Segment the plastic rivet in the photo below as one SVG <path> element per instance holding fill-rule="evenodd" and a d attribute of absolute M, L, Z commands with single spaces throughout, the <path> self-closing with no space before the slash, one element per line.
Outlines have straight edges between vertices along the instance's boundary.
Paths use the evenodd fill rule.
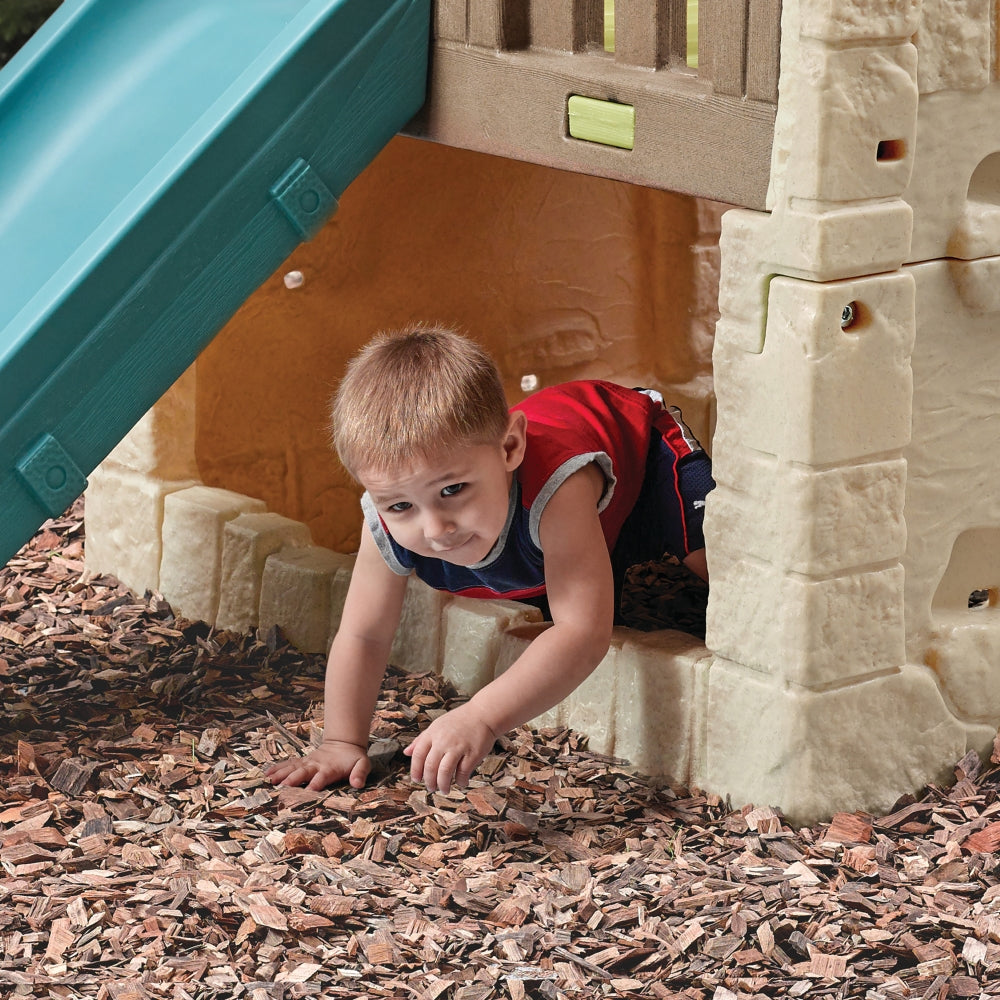
<path fill-rule="evenodd" d="M 59 516 L 83 491 L 87 484 L 86 478 L 60 443 L 51 434 L 43 434 L 35 443 L 17 462 L 15 467 L 22 480 L 50 516 Z"/>
<path fill-rule="evenodd" d="M 303 239 L 309 240 L 318 233 L 328 217 L 332 216 L 338 207 L 337 200 L 318 174 L 306 160 L 299 157 L 270 188 L 270 194 L 286 217 Z"/>
<path fill-rule="evenodd" d="M 60 490 L 65 484 L 68 478 L 65 469 L 60 466 L 51 466 L 45 474 L 46 483 L 51 490 Z"/>

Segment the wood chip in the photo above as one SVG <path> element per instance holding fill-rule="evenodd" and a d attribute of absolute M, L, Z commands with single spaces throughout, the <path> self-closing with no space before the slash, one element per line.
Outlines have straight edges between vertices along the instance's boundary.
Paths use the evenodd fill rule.
<path fill-rule="evenodd" d="M 830 826 L 825 835 L 826 840 L 844 843 L 866 843 L 870 840 L 873 828 L 871 817 L 860 814 L 837 813 L 833 816 Z"/>

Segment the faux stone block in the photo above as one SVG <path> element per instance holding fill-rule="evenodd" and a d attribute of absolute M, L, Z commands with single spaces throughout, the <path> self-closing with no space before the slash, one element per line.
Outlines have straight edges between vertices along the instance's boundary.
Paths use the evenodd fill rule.
<path fill-rule="evenodd" d="M 711 657 L 697 662 L 694 673 L 694 715 L 691 740 L 689 783 L 691 787 L 704 788 L 707 784 L 707 732 L 709 704 L 709 684 L 710 670 L 714 659 Z"/>
<path fill-rule="evenodd" d="M 610 648 L 593 672 L 573 691 L 563 700 L 563 724 L 587 736 L 589 749 L 597 753 L 612 755 L 616 753 L 616 736 L 618 663 L 630 629 L 616 628 L 613 632 Z"/>
<path fill-rule="evenodd" d="M 446 607 L 452 599 L 450 594 L 435 590 L 413 575 L 408 581 L 399 624 L 390 655 L 390 663 L 402 670 L 414 673 L 430 672 L 440 674 L 442 670 L 444 624 L 443 619 Z"/>
<path fill-rule="evenodd" d="M 882 202 L 860 202 L 812 209 L 802 206 L 780 210 L 771 221 L 769 259 L 775 262 L 773 269 L 787 275 L 815 281 L 830 281 L 869 275 L 898 269 L 908 258 L 913 227 L 913 210 L 905 201 L 895 199 Z"/>
<path fill-rule="evenodd" d="M 860 201 L 897 196 L 906 188 L 912 167 L 917 105 L 917 50 L 909 43 L 873 47 L 831 48 L 822 43 L 804 40 L 799 49 L 797 71 L 787 92 L 786 125 L 781 137 L 788 147 L 783 176 L 783 200 L 797 198 L 836 202 Z"/>
<path fill-rule="evenodd" d="M 717 330 L 717 339 L 722 336 L 728 346 L 755 353 L 761 350 L 764 334 L 764 321 L 767 306 L 768 264 L 774 257 L 771 247 L 773 241 L 770 214 L 733 208 L 723 216 L 720 240 L 721 258 L 719 288 L 720 325 L 725 324 L 723 331 Z"/>
<path fill-rule="evenodd" d="M 304 653 L 326 653 L 330 642 L 331 605 L 335 579 L 338 572 L 351 565 L 353 557 L 318 546 L 284 548 L 267 556 L 262 575 L 259 618 L 261 631 L 265 632 L 274 626 L 278 626 L 292 645 Z"/>
<path fill-rule="evenodd" d="M 800 29 L 803 35 L 829 42 L 867 41 L 873 39 L 908 39 L 917 28 L 921 0 L 803 0 L 799 3 Z"/>
<path fill-rule="evenodd" d="M 995 729 L 1000 719 L 1000 685 L 996 684 L 997 666 L 1000 661 L 1000 607 L 981 607 L 937 614 L 926 652 L 926 661 L 936 674 L 953 710 L 961 719 L 976 722 L 989 722 Z"/>
<path fill-rule="evenodd" d="M 689 634 L 671 630 L 646 633 L 633 632 L 627 636 L 617 656 L 614 731 L 614 754 L 629 760 L 631 764 L 646 774 L 668 777 L 684 784 L 690 783 L 696 732 L 703 723 L 703 705 L 699 703 L 697 677 L 700 665 L 708 666 L 710 655 L 704 643 Z"/>
<path fill-rule="evenodd" d="M 748 447 L 812 466 L 854 462 L 866 456 L 899 450 L 909 440 L 912 384 L 910 361 L 914 332 L 914 287 L 911 275 L 895 273 L 841 282 L 817 283 L 776 276 L 770 283 L 764 349 L 760 355 L 748 354 L 724 341 L 717 342 L 714 358 L 719 420 L 715 451 L 721 450 L 720 434 L 727 447 Z M 842 328 L 842 314 L 851 305 L 856 319 L 847 329 Z M 845 404 L 845 385 L 850 387 L 849 404 Z"/>
<path fill-rule="evenodd" d="M 444 636 L 442 666 L 442 675 L 460 691 L 471 694 L 483 687 L 494 678 L 502 633 L 507 629 L 542 620 L 541 612 L 532 606 L 510 601 L 455 597 L 444 609 Z"/>
<path fill-rule="evenodd" d="M 956 257 L 970 259 L 1000 254 L 1000 171 L 996 166 L 1000 149 L 1000 87 L 992 85 L 977 91 L 941 91 L 921 97 L 913 175 L 903 197 L 914 209 L 914 232 L 909 261 L 929 261 L 939 258 Z"/>
<path fill-rule="evenodd" d="M 908 469 L 905 514 L 908 530 L 906 554 L 906 611 L 912 661 L 923 662 L 922 644 L 938 611 L 964 609 L 970 591 L 995 586 L 1000 530 L 1000 384 L 996 376 L 998 313 L 974 313 L 961 301 L 948 261 L 934 261 L 909 268 L 917 287 L 917 335 L 912 361 L 914 377 L 913 438 L 904 453 Z"/>
<path fill-rule="evenodd" d="M 901 566 L 818 580 L 783 574 L 768 565 L 741 559 L 732 560 L 711 553 L 712 591 L 707 614 L 707 645 L 723 657 L 737 661 L 760 672 L 804 686 L 817 687 L 853 680 L 898 667 L 905 662 L 905 638 L 903 614 L 903 572 Z"/>
<path fill-rule="evenodd" d="M 984 259 L 964 260 L 951 259 L 947 262 L 949 273 L 956 292 L 963 305 L 970 312 L 978 315 L 1000 312 L 1000 257 L 991 256 Z M 995 215 L 998 226 L 997 235 L 1000 235 L 1000 204 Z"/>
<path fill-rule="evenodd" d="M 979 90 L 991 83 L 991 40 L 992 0 L 922 0 L 919 23 L 915 39 L 919 55 L 918 81 L 921 94 L 942 90 Z"/>
<path fill-rule="evenodd" d="M 85 496 L 86 525 L 85 564 L 90 572 L 113 575 L 137 594 L 160 589 L 161 535 L 165 495 L 197 485 L 195 480 L 164 480 L 104 463 L 91 474 Z"/>
<path fill-rule="evenodd" d="M 950 713 L 931 672 L 925 667 L 905 666 L 898 672 L 827 691 L 812 692 L 717 658 L 709 668 L 705 790 L 731 795 L 734 803 L 779 804 L 793 825 L 808 825 L 837 811 L 865 810 L 879 816 L 889 810 L 901 794 L 921 787 L 929 781 L 948 782 L 954 764 L 966 751 L 966 730 Z"/>
<path fill-rule="evenodd" d="M 719 305 L 722 315 L 716 331 L 716 343 L 756 354 L 763 349 L 769 281 L 775 273 L 816 282 L 828 282 L 897 270 L 908 258 L 913 228 L 913 209 L 903 200 L 884 201 L 809 207 L 809 203 L 797 203 L 794 207 L 780 206 L 771 215 L 734 209 L 725 215 L 720 243 L 726 263 L 719 280 Z"/>
<path fill-rule="evenodd" d="M 982 761 L 988 761 L 992 754 L 997 733 L 997 725 L 987 723 L 965 722 L 963 726 L 966 736 L 966 745 L 968 749 L 975 749 Z"/>
<path fill-rule="evenodd" d="M 718 485 L 710 496 L 705 518 L 713 541 L 712 552 L 726 551 L 758 559 L 786 571 L 815 576 L 835 574 L 860 566 L 902 559 L 906 544 L 906 527 L 903 517 L 907 464 L 901 459 L 816 470 L 797 465 L 779 465 L 771 457 L 731 448 L 718 450 L 713 470 Z"/>
<path fill-rule="evenodd" d="M 219 605 L 223 531 L 225 523 L 244 513 L 261 512 L 266 508 L 264 502 L 227 490 L 198 485 L 165 496 L 162 540 L 163 550 L 160 571 L 160 590 L 178 615 L 214 624 Z"/>
<path fill-rule="evenodd" d="M 219 628 L 248 633 L 258 622 L 262 576 L 268 556 L 284 548 L 309 546 L 312 542 L 310 531 L 305 524 L 272 512 L 241 514 L 224 525 L 221 573 L 220 602 L 216 622 Z"/>
<path fill-rule="evenodd" d="M 496 661 L 494 669 L 494 676 L 498 676 L 507 670 L 523 653 L 534 639 L 551 626 L 551 622 L 535 622 L 511 627 L 504 631 L 498 644 Z M 541 715 L 529 721 L 530 727 L 536 730 L 546 728 L 555 728 L 565 725 L 565 703 L 560 702 Z"/>

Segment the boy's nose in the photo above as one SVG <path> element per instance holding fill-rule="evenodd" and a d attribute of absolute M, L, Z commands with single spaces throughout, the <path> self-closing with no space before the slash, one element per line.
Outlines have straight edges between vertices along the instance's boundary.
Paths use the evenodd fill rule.
<path fill-rule="evenodd" d="M 439 515 L 429 514 L 425 523 L 425 536 L 431 541 L 436 542 L 446 538 L 454 533 L 455 527 L 454 523 L 450 520 Z"/>

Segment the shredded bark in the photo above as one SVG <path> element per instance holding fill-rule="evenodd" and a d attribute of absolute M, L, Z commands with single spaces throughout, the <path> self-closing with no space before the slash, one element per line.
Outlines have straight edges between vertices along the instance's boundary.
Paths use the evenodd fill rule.
<path fill-rule="evenodd" d="M 971 753 L 956 765 L 956 784 L 903 800 L 885 817 L 843 813 L 812 829 L 792 829 L 777 810 L 764 806 L 732 810 L 717 797 L 653 782 L 614 759 L 591 753 L 574 731 L 519 729 L 501 740 L 466 792 L 434 795 L 411 783 L 400 748 L 456 698 L 435 676 L 389 673 L 373 724 L 377 770 L 365 790 L 275 789 L 263 778 L 262 767 L 317 740 L 323 662 L 294 652 L 277 634 L 244 637 L 175 617 L 160 595 L 134 596 L 109 577 L 88 578 L 82 563 L 82 508 L 80 504 L 48 523 L 0 574 L 0 995 L 126 1000 L 234 997 L 275 1000 L 306 996 L 478 1000 L 489 998 L 638 997 L 728 1000 L 751 997 L 928 998 L 992 996 L 1000 962 L 1000 769 Z"/>
<path fill-rule="evenodd" d="M 705 640 L 708 585 L 673 557 L 665 557 L 662 561 L 649 562 L 631 568 L 626 575 L 621 604 L 622 617 L 627 626 L 642 631 L 650 631 L 669 628 L 686 632 Z"/>

